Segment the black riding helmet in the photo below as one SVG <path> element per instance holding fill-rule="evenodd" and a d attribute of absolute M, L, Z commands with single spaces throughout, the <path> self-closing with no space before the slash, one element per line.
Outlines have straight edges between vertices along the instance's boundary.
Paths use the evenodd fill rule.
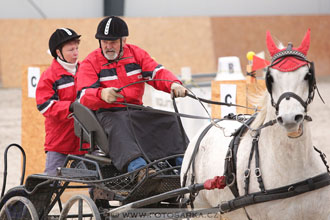
<path fill-rule="evenodd" d="M 110 16 L 103 19 L 99 24 L 97 28 L 97 31 L 95 35 L 95 38 L 101 40 L 109 40 L 113 41 L 123 37 L 127 37 L 129 35 L 128 28 L 128 27 L 125 21 L 118 17 L 114 16 Z"/>
<path fill-rule="evenodd" d="M 120 49 L 119 54 L 116 58 L 115 60 L 109 61 L 110 62 L 117 61 L 121 58 L 123 50 L 122 41 L 122 37 L 126 37 L 129 35 L 128 31 L 128 27 L 125 21 L 118 17 L 114 16 L 110 16 L 105 18 L 98 24 L 97 31 L 95 35 L 95 38 L 99 40 L 99 45 L 101 49 L 101 40 L 107 40 L 114 41 L 118 39 L 120 39 Z M 103 52 L 102 50 L 102 54 L 104 55 Z"/>
<path fill-rule="evenodd" d="M 56 49 L 59 49 L 61 45 L 62 45 L 67 42 L 75 39 L 79 39 L 81 36 L 82 35 L 78 35 L 74 30 L 67 28 L 59 28 L 61 29 L 57 29 L 51 36 L 49 40 L 49 49 L 51 53 L 54 58 L 57 58 Z"/>

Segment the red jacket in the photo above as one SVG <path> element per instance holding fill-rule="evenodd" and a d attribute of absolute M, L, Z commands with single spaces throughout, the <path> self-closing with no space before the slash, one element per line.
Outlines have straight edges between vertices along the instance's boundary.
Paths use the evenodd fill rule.
<path fill-rule="evenodd" d="M 122 107 L 122 105 L 113 103 L 111 104 L 104 102 L 101 98 L 101 92 L 102 88 L 111 87 L 121 88 L 121 87 L 131 83 L 148 79 L 162 79 L 172 81 L 156 81 L 148 82 L 150 85 L 159 90 L 170 93 L 170 87 L 173 81 L 180 82 L 176 76 L 152 59 L 146 51 L 134 45 L 126 44 L 124 47 L 124 52 L 122 58 L 117 62 L 109 63 L 108 61 L 103 55 L 100 48 L 97 49 L 90 53 L 81 64 L 77 74 L 77 80 L 78 98 L 80 103 L 93 110 L 101 108 Z M 120 92 L 125 98 L 128 103 L 141 105 L 144 92 L 145 84 L 143 83 L 138 83 L 125 88 Z M 124 102 L 123 98 L 118 98 L 117 102 Z"/>
<path fill-rule="evenodd" d="M 83 154 L 87 152 L 79 151 L 79 138 L 74 133 L 74 125 L 73 118 L 67 118 L 70 113 L 69 108 L 70 104 L 75 101 L 76 97 L 75 78 L 72 74 L 67 72 L 54 58 L 51 66 L 42 74 L 37 86 L 36 93 L 37 108 L 45 117 L 45 130 L 46 134 L 44 147 L 46 151 L 53 151 L 65 154 Z"/>

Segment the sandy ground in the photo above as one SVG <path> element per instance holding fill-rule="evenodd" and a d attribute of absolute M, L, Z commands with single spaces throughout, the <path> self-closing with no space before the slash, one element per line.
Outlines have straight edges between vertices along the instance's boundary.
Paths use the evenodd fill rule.
<path fill-rule="evenodd" d="M 2 191 L 3 182 L 4 160 L 4 153 L 5 149 L 9 144 L 14 143 L 21 144 L 21 89 L 0 89 L 0 188 Z M 318 78 L 318 88 L 326 104 L 323 104 L 317 94 L 316 95 L 310 111 L 313 121 L 311 124 L 314 145 L 320 149 L 330 157 L 330 128 L 329 130 L 330 122 L 330 77 Z M 14 148 L 11 148 L 8 155 L 8 171 L 6 191 L 14 186 L 19 185 L 21 174 L 21 152 Z M 330 159 L 328 159 L 328 160 L 330 164 Z"/>
<path fill-rule="evenodd" d="M 0 89 L 0 184 L 1 192 L 3 187 L 4 158 L 4 152 L 6 147 L 10 144 L 14 143 L 21 144 L 21 89 Z M 19 185 L 21 176 L 21 153 L 17 148 L 11 147 L 8 153 L 8 170 L 6 191 L 11 188 L 15 186 Z"/>

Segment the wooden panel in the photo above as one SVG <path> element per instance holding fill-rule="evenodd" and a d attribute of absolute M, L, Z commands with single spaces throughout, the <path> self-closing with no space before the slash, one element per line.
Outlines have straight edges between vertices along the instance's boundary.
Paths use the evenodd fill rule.
<path fill-rule="evenodd" d="M 268 29 L 271 33 L 276 44 L 281 41 L 287 47 L 288 42 L 292 42 L 295 48 L 299 46 L 308 28 L 311 28 L 311 40 L 310 49 L 308 53 L 308 59 L 315 62 L 316 75 L 330 75 L 329 68 L 330 70 L 330 15 L 314 16 L 308 16 L 260 16 L 238 17 L 212 17 L 212 23 L 215 52 L 215 57 L 228 56 L 238 56 L 240 59 L 242 67 L 246 66 L 248 62 L 246 58 L 246 55 L 248 51 L 260 52 L 265 50 L 266 58 L 270 60 L 266 44 L 266 32 Z"/>
<path fill-rule="evenodd" d="M 212 91 L 212 100 L 215 101 L 220 101 L 221 94 L 220 93 L 220 85 L 223 84 L 233 84 L 237 85 L 237 89 L 236 104 L 244 106 L 247 106 L 251 108 L 256 108 L 258 107 L 252 104 L 254 99 L 258 96 L 262 95 L 265 91 L 265 81 L 263 80 L 258 79 L 255 83 L 248 83 L 244 80 L 226 81 L 212 81 L 211 87 Z M 215 118 L 221 118 L 221 106 L 219 105 L 212 105 L 212 117 Z M 252 114 L 255 112 L 253 109 L 249 109 L 238 107 L 236 107 L 236 110 L 237 114 Z"/>
<path fill-rule="evenodd" d="M 176 74 L 181 74 L 181 67 L 187 66 L 191 67 L 192 74 L 201 73 L 211 73 L 216 71 L 217 65 L 217 58 L 215 58 L 213 40 L 211 19 L 208 17 L 159 17 L 155 18 L 125 18 L 129 27 L 130 35 L 126 42 L 136 44 L 144 49 L 161 64 Z"/>
<path fill-rule="evenodd" d="M 220 93 L 220 85 L 223 84 L 234 84 L 237 86 L 236 95 L 236 104 L 246 106 L 247 102 L 246 89 L 246 81 L 244 80 L 235 80 L 231 81 L 212 81 L 211 86 L 212 96 L 212 100 L 215 101 L 220 101 L 221 94 Z M 215 118 L 221 118 L 221 106 L 219 105 L 212 105 L 212 117 Z M 241 108 L 237 107 L 236 110 L 237 114 L 244 114 L 248 112 L 245 108 Z"/>
<path fill-rule="evenodd" d="M 46 155 L 44 151 L 45 130 L 44 129 L 44 118 L 41 113 L 37 110 L 37 106 L 35 98 L 28 97 L 28 67 L 25 67 L 23 71 L 23 75 L 21 83 L 22 85 L 22 101 L 21 136 L 22 146 L 26 154 L 27 161 L 26 166 L 26 177 L 31 174 L 38 173 L 43 173 L 45 166 L 45 161 Z M 40 74 L 49 66 L 43 65 L 31 65 L 31 67 L 36 67 L 40 68 Z"/>
<path fill-rule="evenodd" d="M 163 17 L 161 18 L 124 18 L 129 27 L 129 36 L 126 42 L 134 44 L 144 49 L 161 64 L 170 70 L 175 74 L 180 74 L 182 67 L 187 66 L 191 67 L 192 73 L 209 73 L 215 71 L 217 62 L 214 55 L 213 40 L 211 29 L 211 19 L 208 17 Z M 99 47 L 98 40 L 95 39 L 95 35 L 98 24 L 102 18 L 93 18 L 89 19 L 1 19 L 0 24 L 0 29 L 5 31 L 0 36 L 0 81 L 3 87 L 20 87 L 21 75 L 21 69 L 25 66 L 32 64 L 50 64 L 53 58 L 47 53 L 49 36 L 58 28 L 67 27 L 74 29 L 81 37 L 79 60 L 83 60 L 90 52 Z"/>
<path fill-rule="evenodd" d="M 92 49 L 98 47 L 98 43 L 94 37 L 94 30 L 96 27 L 99 19 L 1 19 L 0 26 L 4 32 L 0 36 L 0 74 L 3 87 L 20 87 L 20 85 L 22 74 L 21 69 L 32 64 L 51 64 L 52 60 L 52 56 L 47 53 L 48 47 L 48 42 L 51 35 L 57 28 L 68 27 L 74 29 L 77 33 L 82 34 L 80 48 L 80 59 L 84 58 Z"/>
<path fill-rule="evenodd" d="M 145 49 L 159 62 L 176 74 L 180 73 L 181 67 L 190 66 L 193 73 L 211 73 L 217 71 L 217 58 L 224 56 L 239 56 L 242 68 L 247 65 L 246 53 L 251 50 L 256 52 L 265 51 L 269 60 L 265 39 L 266 30 L 270 31 L 276 41 L 281 40 L 285 46 L 290 40 L 295 46 L 299 45 L 307 29 L 311 27 L 311 44 L 308 59 L 315 62 L 316 75 L 330 75 L 330 28 L 330 14 L 320 16 L 276 16 L 222 17 L 189 17 L 125 18 L 130 30 L 130 35 L 127 42 L 135 44 Z M 0 29 L 5 31 L 0 36 L 0 81 L 3 87 L 20 87 L 21 69 L 25 66 L 32 64 L 50 64 L 52 59 L 47 53 L 49 37 L 56 28 L 69 27 L 75 30 L 82 35 L 80 49 L 80 60 L 86 57 L 88 53 L 98 47 L 98 42 L 94 37 L 98 23 L 103 18 L 91 18 L 87 19 L 0 19 Z"/>

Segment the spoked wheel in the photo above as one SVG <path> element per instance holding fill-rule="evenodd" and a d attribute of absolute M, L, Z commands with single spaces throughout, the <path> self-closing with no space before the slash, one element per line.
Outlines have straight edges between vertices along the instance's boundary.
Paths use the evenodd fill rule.
<path fill-rule="evenodd" d="M 11 198 L 5 203 L 0 212 L 0 219 L 3 220 L 39 220 L 39 218 L 36 210 L 34 206 L 30 200 L 24 197 L 20 196 L 16 196 Z"/>
<path fill-rule="evenodd" d="M 77 195 L 69 199 L 62 211 L 59 219 L 62 220 L 73 218 L 71 219 L 77 219 L 81 220 L 82 219 L 86 219 L 101 220 L 101 217 L 97 207 L 94 202 L 90 197 L 83 195 Z"/>

